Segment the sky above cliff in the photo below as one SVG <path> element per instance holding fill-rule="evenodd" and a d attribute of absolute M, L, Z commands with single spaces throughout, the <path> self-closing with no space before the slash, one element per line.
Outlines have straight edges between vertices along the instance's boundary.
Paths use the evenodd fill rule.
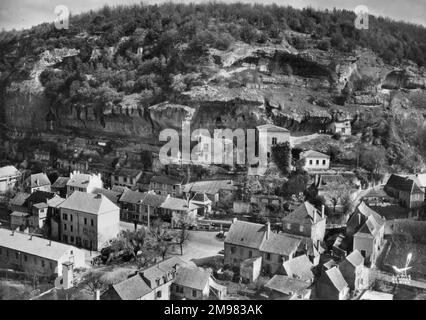
<path fill-rule="evenodd" d="M 0 0 L 0 29 L 10 30 L 14 28 L 18 30 L 23 28 L 27 28 L 43 22 L 51 22 L 55 19 L 54 8 L 58 5 L 66 5 L 72 13 L 75 14 L 93 9 L 97 9 L 106 4 L 111 5 L 140 3 L 142 0 L 36 0 Z M 426 26 L 426 0 L 400 0 L 396 1 L 382 0 L 278 0 L 239 0 L 240 2 L 253 3 L 276 3 L 279 5 L 289 5 L 297 8 L 301 8 L 309 6 L 320 9 L 333 8 L 353 10 L 357 5 L 366 5 L 370 13 L 377 16 L 386 16 L 396 20 L 400 20 L 420 24 Z M 210 0 L 178 0 L 177 2 L 183 3 L 196 2 L 206 2 Z M 165 2 L 160 0 L 148 0 L 142 2 L 151 4 L 154 3 Z M 236 2 L 236 0 L 218 0 L 222 2 Z"/>

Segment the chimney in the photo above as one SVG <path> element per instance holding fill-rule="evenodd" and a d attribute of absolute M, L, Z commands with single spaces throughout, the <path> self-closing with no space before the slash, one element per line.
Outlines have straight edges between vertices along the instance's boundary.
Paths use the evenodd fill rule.
<path fill-rule="evenodd" d="M 95 290 L 94 300 L 100 300 L 100 290 L 98 289 Z"/>
<path fill-rule="evenodd" d="M 266 239 L 269 239 L 271 230 L 270 229 L 270 223 L 268 220 L 265 225 L 266 227 Z"/>

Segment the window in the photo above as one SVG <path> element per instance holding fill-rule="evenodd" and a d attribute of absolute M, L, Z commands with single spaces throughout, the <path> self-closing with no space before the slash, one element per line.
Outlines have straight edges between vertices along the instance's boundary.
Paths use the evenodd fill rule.
<path fill-rule="evenodd" d="M 156 298 L 161 298 L 162 294 L 161 290 L 160 292 L 159 290 L 156 295 L 158 297 Z"/>
<path fill-rule="evenodd" d="M 269 253 L 266 254 L 266 259 L 269 260 L 271 260 L 271 254 Z"/>
<path fill-rule="evenodd" d="M 313 160 L 309 160 L 309 165 L 312 165 L 313 164 Z"/>
<path fill-rule="evenodd" d="M 74 241 L 74 237 L 72 236 L 70 236 L 70 242 L 73 243 Z"/>
<path fill-rule="evenodd" d="M 0 248 L 0 255 L 2 255 L 2 248 Z"/>
<path fill-rule="evenodd" d="M 52 269 L 53 269 L 53 265 L 52 262 L 49 262 L 49 268 Z"/>
<path fill-rule="evenodd" d="M 158 287 L 160 284 L 160 279 L 158 279 L 160 278 L 156 279 L 156 283 Z"/>
<path fill-rule="evenodd" d="M 27 255 L 24 255 L 24 261 L 27 262 Z"/>
<path fill-rule="evenodd" d="M 41 263 L 42 267 L 45 267 L 45 261 L 43 260 L 41 260 Z"/>
<path fill-rule="evenodd" d="M 87 218 L 84 218 L 84 224 L 87 225 Z"/>
<path fill-rule="evenodd" d="M 277 139 L 278 138 L 274 137 L 272 139 L 272 145 L 276 145 L 277 143 Z"/>
<path fill-rule="evenodd" d="M 73 216 L 74 215 L 70 214 L 70 219 L 71 223 L 73 220 Z"/>
<path fill-rule="evenodd" d="M 316 160 L 316 165 L 319 165 L 319 160 Z"/>
<path fill-rule="evenodd" d="M 67 226 L 64 222 L 64 230 L 67 230 Z"/>
<path fill-rule="evenodd" d="M 18 252 L 15 252 L 15 258 L 18 259 L 19 255 L 18 256 Z"/>
<path fill-rule="evenodd" d="M 67 214 L 64 213 L 63 216 L 63 220 L 67 220 Z"/>
<path fill-rule="evenodd" d="M 63 235 L 63 242 L 68 242 L 68 237 L 65 235 Z"/>
<path fill-rule="evenodd" d="M 249 251 L 249 258 L 253 257 L 252 256 L 252 251 Z"/>
<path fill-rule="evenodd" d="M 70 231 L 73 232 L 73 225 L 70 225 Z"/>
<path fill-rule="evenodd" d="M 326 165 L 326 160 L 322 160 L 322 164 L 325 165 Z"/>
<path fill-rule="evenodd" d="M 196 290 L 192 290 L 192 295 L 193 297 L 197 297 L 197 291 Z"/>
<path fill-rule="evenodd" d="M 302 232 L 304 231 L 304 226 L 302 225 L 299 226 L 299 231 Z"/>
<path fill-rule="evenodd" d="M 231 247 L 231 254 L 234 254 L 236 250 L 236 248 L 235 247 Z"/>
<path fill-rule="evenodd" d="M 94 226 L 94 221 L 95 220 L 91 219 L 91 226 Z"/>

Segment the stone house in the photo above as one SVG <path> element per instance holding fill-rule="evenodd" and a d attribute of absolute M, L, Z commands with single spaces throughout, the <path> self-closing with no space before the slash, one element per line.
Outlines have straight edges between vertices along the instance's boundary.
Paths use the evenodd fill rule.
<path fill-rule="evenodd" d="M 362 290 L 368 287 L 368 273 L 364 265 L 364 258 L 358 250 L 354 250 L 352 253 L 347 256 L 344 260 L 339 263 L 339 268 L 345 280 L 348 284 L 349 288 L 356 291 Z"/>
<path fill-rule="evenodd" d="M 21 176 L 21 174 L 18 169 L 17 169 L 13 166 L 5 166 L 0 168 L 0 193 L 4 193 L 10 191 L 12 191 L 14 187 L 15 187 Z"/>
<path fill-rule="evenodd" d="M 309 150 L 302 152 L 300 155 L 300 159 L 303 163 L 303 166 L 304 170 L 308 171 L 323 170 L 328 170 L 330 166 L 330 156 L 326 154 L 313 150 Z"/>
<path fill-rule="evenodd" d="M 321 274 L 316 283 L 316 294 L 317 298 L 324 300 L 347 300 L 349 292 L 349 287 L 338 267 L 335 266 L 321 272 Z"/>
<path fill-rule="evenodd" d="M 39 173 L 37 174 L 33 174 L 31 175 L 25 180 L 23 185 L 25 192 L 29 193 L 33 193 L 35 191 L 43 191 L 50 192 L 51 190 L 51 183 L 49 179 L 45 173 Z"/>
<path fill-rule="evenodd" d="M 421 207 L 424 205 L 425 193 L 412 178 L 392 174 L 385 185 L 384 190 L 391 196 L 397 199 L 402 206 L 409 209 L 413 209 Z"/>

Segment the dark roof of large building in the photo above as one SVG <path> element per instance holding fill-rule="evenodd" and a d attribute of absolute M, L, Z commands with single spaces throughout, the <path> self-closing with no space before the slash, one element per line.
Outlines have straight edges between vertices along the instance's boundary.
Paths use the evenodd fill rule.
<path fill-rule="evenodd" d="M 51 187 L 54 188 L 60 189 L 61 188 L 66 188 L 66 186 L 70 178 L 68 177 L 58 177 L 56 181 L 53 183 Z"/>
<path fill-rule="evenodd" d="M 129 177 L 135 178 L 136 177 L 143 172 L 139 169 L 125 168 L 118 168 L 114 173 L 114 175 L 118 176 Z"/>
<path fill-rule="evenodd" d="M 421 189 L 414 180 L 407 177 L 400 176 L 398 175 L 392 174 L 388 180 L 386 184 L 386 188 L 387 187 L 393 188 L 397 190 L 413 193 L 414 192 L 423 192 Z"/>
<path fill-rule="evenodd" d="M 30 203 L 33 204 L 37 203 L 46 202 L 47 204 L 47 201 L 55 197 L 56 195 L 55 193 L 51 192 L 36 190 L 26 199 L 26 203 Z"/>
<path fill-rule="evenodd" d="M 121 196 L 119 200 L 121 202 L 136 204 L 138 203 L 142 203 L 143 199 L 144 199 L 146 194 L 141 192 L 129 190 L 125 190 Z"/>
<path fill-rule="evenodd" d="M 156 208 L 160 207 L 163 202 L 167 199 L 167 196 L 159 195 L 153 192 L 146 192 L 143 200 L 143 204 L 151 206 Z"/>
<path fill-rule="evenodd" d="M 317 222 L 318 221 L 322 219 L 320 211 L 318 210 L 311 204 L 307 201 L 304 202 L 304 203 L 299 206 L 294 210 L 286 216 L 283 219 L 283 221 L 292 223 L 307 224 L 313 224 L 315 215 L 316 215 Z"/>
<path fill-rule="evenodd" d="M 195 267 L 196 268 L 180 267 L 177 271 L 176 277 L 174 281 L 175 284 L 193 289 L 199 290 L 203 290 L 208 284 L 210 276 L 209 272 L 201 268 Z"/>
<path fill-rule="evenodd" d="M 266 230 L 266 226 L 261 224 L 254 223 L 242 221 L 237 221 L 232 224 L 226 236 L 225 243 L 259 249 L 264 239 Z"/>
<path fill-rule="evenodd" d="M 114 289 L 118 295 L 122 300 L 137 300 L 151 292 L 152 290 L 144 281 L 139 274 L 137 274 L 117 284 L 113 285 Z"/>
<path fill-rule="evenodd" d="M 94 188 L 94 189 L 92 192 L 92 193 L 97 194 L 102 194 L 106 197 L 111 201 L 116 204 L 117 204 L 122 194 L 121 192 L 116 191 L 108 189 L 100 188 Z"/>

